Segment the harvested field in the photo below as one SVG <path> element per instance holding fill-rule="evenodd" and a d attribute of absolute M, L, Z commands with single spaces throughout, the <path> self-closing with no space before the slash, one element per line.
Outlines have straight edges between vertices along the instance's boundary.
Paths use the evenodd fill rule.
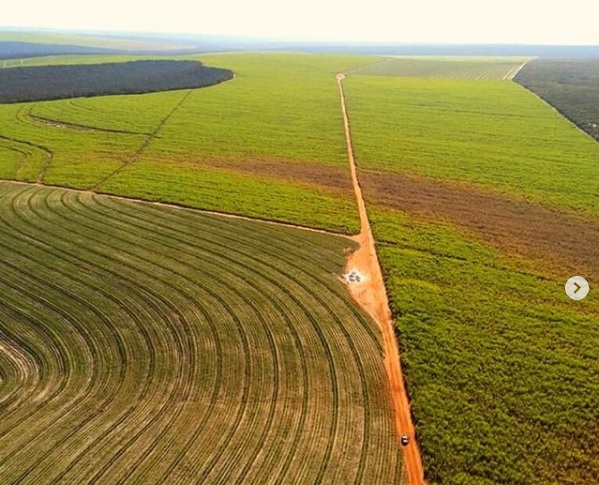
<path fill-rule="evenodd" d="M 599 220 L 547 208 L 525 201 L 490 192 L 481 192 L 462 184 L 457 184 L 399 174 L 362 171 L 361 177 L 370 201 L 379 205 L 432 221 L 449 222 L 466 230 L 491 246 L 512 255 L 523 256 L 537 261 L 540 267 L 558 274 L 585 274 L 591 279 L 599 279 Z"/>
<path fill-rule="evenodd" d="M 0 319 L 0 404 L 3 416 L 0 425 L 0 484 L 111 483 L 402 483 L 402 470 L 378 328 L 350 299 L 341 279 L 346 251 L 354 243 L 344 238 L 132 202 L 81 192 L 4 182 L 0 184 Z"/>

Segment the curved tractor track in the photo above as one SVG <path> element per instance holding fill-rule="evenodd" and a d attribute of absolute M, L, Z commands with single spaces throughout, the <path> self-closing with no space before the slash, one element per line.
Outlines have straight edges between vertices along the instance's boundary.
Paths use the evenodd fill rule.
<path fill-rule="evenodd" d="M 336 273 L 342 272 L 345 249 L 353 243 L 343 238 L 133 202 L 80 192 L 0 181 L 0 484 L 43 484 L 66 483 L 88 484 L 301 483 L 402 483 L 403 471 L 395 436 L 393 410 L 382 357 L 383 345 L 374 323 L 350 300 Z"/>

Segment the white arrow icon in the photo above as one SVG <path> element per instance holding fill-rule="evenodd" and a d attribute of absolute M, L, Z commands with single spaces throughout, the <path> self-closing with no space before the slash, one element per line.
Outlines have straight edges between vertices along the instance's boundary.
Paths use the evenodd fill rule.
<path fill-rule="evenodd" d="M 565 286 L 566 295 L 573 300 L 582 300 L 588 295 L 590 288 L 589 284 L 586 279 L 580 276 L 574 276 L 568 280 Z"/>

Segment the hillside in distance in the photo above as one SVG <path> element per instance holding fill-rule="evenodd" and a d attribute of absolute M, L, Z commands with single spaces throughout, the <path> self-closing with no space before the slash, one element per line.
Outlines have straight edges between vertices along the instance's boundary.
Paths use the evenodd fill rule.
<path fill-rule="evenodd" d="M 157 35 L 153 36 L 132 33 L 124 34 L 119 34 L 112 32 L 96 32 L 76 30 L 44 29 L 36 29 L 0 27 L 0 46 L 5 43 L 15 43 L 28 44 L 22 47 L 28 49 L 36 46 L 40 49 L 45 48 L 56 50 L 65 50 L 74 47 L 87 49 L 88 53 L 96 49 L 109 50 L 115 52 L 140 52 L 157 52 L 171 51 L 177 49 L 187 49 L 194 46 L 180 40 L 173 40 L 171 35 L 166 37 Z"/>
<path fill-rule="evenodd" d="M 122 53 L 192 53 L 222 51 L 274 51 L 324 53 L 335 54 L 433 56 L 513 56 L 561 58 L 599 58 L 599 46 L 580 45 L 576 46 L 511 44 L 443 44 L 362 42 L 304 41 L 242 36 L 169 33 L 138 33 L 65 31 L 48 29 L 35 30 L 11 29 L 0 29 L 0 47 L 3 41 L 28 42 L 41 45 L 53 44 L 60 47 L 75 46 L 118 50 Z"/>
<path fill-rule="evenodd" d="M 48 56 L 63 55 L 109 54 L 116 54 L 121 51 L 111 49 L 90 47 L 75 45 L 59 45 L 32 43 L 33 42 L 0 41 L 0 60 L 17 59 Z"/>

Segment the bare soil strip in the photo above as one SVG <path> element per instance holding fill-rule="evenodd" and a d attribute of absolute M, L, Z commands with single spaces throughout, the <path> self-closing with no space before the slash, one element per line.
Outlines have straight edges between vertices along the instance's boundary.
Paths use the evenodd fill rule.
<path fill-rule="evenodd" d="M 360 244 L 360 248 L 350 255 L 347 266 L 348 271 L 355 270 L 364 276 L 360 282 L 349 285 L 351 295 L 371 316 L 378 324 L 382 332 L 385 355 L 385 365 L 389 378 L 395 412 L 399 447 L 399 437 L 403 434 L 408 436 L 410 443 L 402 449 L 409 485 L 424 485 L 424 473 L 418 444 L 416 440 L 415 430 L 411 417 L 410 406 L 402 374 L 398 343 L 395 336 L 394 325 L 382 274 L 376 251 L 375 242 L 371 229 L 358 177 L 343 86 L 344 74 L 338 74 L 336 79 L 339 87 L 345 134 L 353 184 L 360 216 L 361 226 L 361 233 L 353 239 Z"/>
<path fill-rule="evenodd" d="M 272 178 L 324 187 L 348 195 L 353 194 L 351 178 L 346 166 L 338 166 L 316 162 L 266 158 L 240 159 L 236 160 L 226 159 L 199 159 L 179 157 L 175 158 L 171 156 L 167 159 L 169 163 L 176 163 L 185 166 L 194 166 L 221 169 L 237 173 L 246 173 L 256 176 Z"/>
<path fill-rule="evenodd" d="M 527 259 L 538 262 L 544 270 L 549 270 L 559 274 L 581 273 L 588 277 L 599 278 L 599 222 L 589 217 L 565 212 L 495 193 L 484 193 L 466 185 L 434 180 L 402 174 L 365 171 L 361 174 L 368 200 L 378 204 L 429 220 L 443 220 L 466 230 L 493 247 L 507 254 L 523 256 Z"/>

